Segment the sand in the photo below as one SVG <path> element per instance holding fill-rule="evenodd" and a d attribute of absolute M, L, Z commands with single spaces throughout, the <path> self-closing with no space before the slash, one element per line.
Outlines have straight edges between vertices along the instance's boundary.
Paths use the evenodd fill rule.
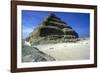
<path fill-rule="evenodd" d="M 86 40 L 82 40 L 75 43 L 64 43 L 50 44 L 35 45 L 37 46 L 34 45 L 34 47 L 36 47 L 41 51 L 53 57 L 58 61 L 63 60 L 86 60 L 90 58 L 90 43 L 89 39 L 84 39 Z"/>

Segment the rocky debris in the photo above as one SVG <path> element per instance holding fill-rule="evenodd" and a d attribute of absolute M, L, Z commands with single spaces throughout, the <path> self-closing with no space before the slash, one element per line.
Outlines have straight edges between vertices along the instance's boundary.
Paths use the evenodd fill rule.
<path fill-rule="evenodd" d="M 48 48 L 51 49 L 55 49 L 53 48 Z"/>
<path fill-rule="evenodd" d="M 47 61 L 53 61 L 56 60 L 52 57 L 46 54 L 39 50 L 35 47 L 32 47 L 27 45 L 23 45 L 22 48 L 22 62 L 34 62 Z"/>
<path fill-rule="evenodd" d="M 35 44 L 45 44 L 52 43 L 67 42 L 74 42 L 78 40 L 79 36 L 77 32 L 73 30 L 71 26 L 70 26 L 66 23 L 64 22 L 58 17 L 54 14 L 49 14 L 51 15 L 48 15 L 46 19 L 36 28 L 31 32 L 29 36 L 26 40 L 32 44 L 34 45 Z"/>

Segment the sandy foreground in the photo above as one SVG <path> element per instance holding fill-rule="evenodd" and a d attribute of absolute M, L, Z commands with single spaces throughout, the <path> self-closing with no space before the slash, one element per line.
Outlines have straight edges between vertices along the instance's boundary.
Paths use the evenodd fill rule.
<path fill-rule="evenodd" d="M 45 44 L 33 46 L 36 47 L 41 51 L 55 58 L 55 59 L 60 61 L 61 60 L 85 60 L 90 58 L 90 43 L 89 39 L 85 39 L 87 40 L 82 40 L 75 43 L 64 43 L 50 44 Z"/>

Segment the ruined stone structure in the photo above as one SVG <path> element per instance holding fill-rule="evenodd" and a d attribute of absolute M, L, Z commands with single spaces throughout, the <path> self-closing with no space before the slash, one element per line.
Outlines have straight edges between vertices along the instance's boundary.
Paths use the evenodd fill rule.
<path fill-rule="evenodd" d="M 58 17 L 54 14 L 49 14 L 51 15 L 47 16 L 47 18 L 36 28 L 32 31 L 27 39 L 27 42 L 28 40 L 31 44 L 35 44 L 48 43 L 52 43 L 67 42 L 73 42 L 77 41 L 77 40 L 79 37 L 78 33 L 74 30 L 73 30 L 71 26 L 70 26 L 66 23 L 64 22 Z"/>

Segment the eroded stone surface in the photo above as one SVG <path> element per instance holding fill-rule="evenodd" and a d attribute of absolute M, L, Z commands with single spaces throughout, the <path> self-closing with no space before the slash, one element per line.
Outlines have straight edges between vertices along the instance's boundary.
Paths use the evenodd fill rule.
<path fill-rule="evenodd" d="M 23 45 L 22 50 L 22 62 L 34 62 L 47 61 L 52 61 L 56 60 L 52 57 L 46 54 L 39 50 L 37 49 L 39 48 L 29 46 L 27 45 Z"/>
<path fill-rule="evenodd" d="M 78 33 L 74 30 L 73 30 L 71 26 L 70 26 L 54 14 L 51 14 L 48 16 L 47 17 L 37 28 L 34 28 L 36 29 L 32 31 L 27 39 L 27 41 L 31 43 L 32 45 L 37 44 L 45 44 L 52 43 L 67 42 L 73 42 L 77 41 L 79 37 Z"/>

